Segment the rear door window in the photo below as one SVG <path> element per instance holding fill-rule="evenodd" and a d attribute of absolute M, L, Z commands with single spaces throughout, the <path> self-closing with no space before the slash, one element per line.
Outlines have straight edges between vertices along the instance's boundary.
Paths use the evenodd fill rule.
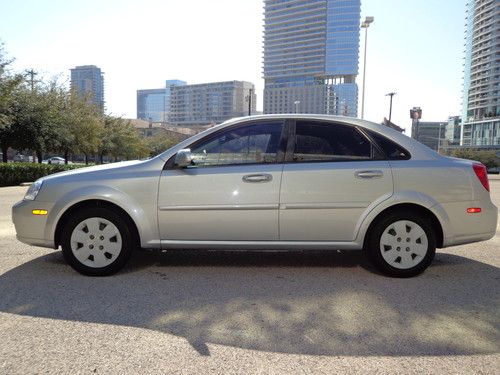
<path fill-rule="evenodd" d="M 295 144 L 293 154 L 293 162 L 314 162 L 347 161 L 380 159 L 378 153 L 371 143 L 362 133 L 352 126 L 312 121 L 297 121 L 295 129 Z"/>

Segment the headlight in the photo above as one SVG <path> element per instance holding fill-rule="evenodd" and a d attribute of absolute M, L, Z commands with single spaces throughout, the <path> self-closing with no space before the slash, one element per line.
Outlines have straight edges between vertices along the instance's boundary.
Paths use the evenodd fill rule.
<path fill-rule="evenodd" d="M 38 179 L 40 180 L 35 181 L 29 188 L 25 195 L 24 199 L 27 200 L 35 200 L 35 199 L 41 188 L 43 183 L 43 180 L 42 180 Z"/>

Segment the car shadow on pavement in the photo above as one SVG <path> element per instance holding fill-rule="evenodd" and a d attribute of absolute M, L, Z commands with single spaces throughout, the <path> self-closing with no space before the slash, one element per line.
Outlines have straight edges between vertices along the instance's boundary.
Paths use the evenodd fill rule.
<path fill-rule="evenodd" d="M 337 253 L 333 252 L 291 253 L 185 251 L 168 253 L 148 252 L 137 253 L 125 271 L 112 277 L 100 278 L 85 277 L 76 273 L 65 264 L 59 251 L 43 256 L 0 274 L 0 311 L 19 315 L 145 328 L 185 338 L 202 355 L 210 355 L 209 344 L 217 344 L 263 351 L 301 354 L 362 356 L 371 355 L 395 356 L 492 354 L 500 352 L 500 299 L 498 295 L 500 276 L 499 268 L 459 256 L 439 252 L 432 267 L 419 277 L 408 279 L 393 279 L 373 273 L 366 264 L 360 252 Z"/>

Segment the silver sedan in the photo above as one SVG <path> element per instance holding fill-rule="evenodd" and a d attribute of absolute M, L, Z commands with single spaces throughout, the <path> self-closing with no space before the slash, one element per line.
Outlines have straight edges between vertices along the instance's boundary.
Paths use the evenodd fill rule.
<path fill-rule="evenodd" d="M 265 115 L 232 120 L 197 135 L 149 160 L 118 163 L 69 171 L 44 177 L 31 186 L 24 199 L 13 206 L 13 219 L 19 240 L 29 244 L 62 249 L 65 259 L 76 270 L 87 275 L 109 275 L 122 268 L 135 248 L 175 249 L 180 248 L 275 250 L 363 249 L 376 267 L 385 274 L 400 277 L 410 277 L 423 272 L 432 262 L 436 249 L 493 238 L 496 229 L 497 209 L 491 202 L 486 168 L 478 162 L 444 157 L 406 136 L 381 125 L 361 120 L 317 115 Z"/>

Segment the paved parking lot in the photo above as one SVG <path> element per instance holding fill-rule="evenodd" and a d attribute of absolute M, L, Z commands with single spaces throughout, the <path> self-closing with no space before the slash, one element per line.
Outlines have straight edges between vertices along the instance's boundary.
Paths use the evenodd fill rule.
<path fill-rule="evenodd" d="M 147 251 L 136 254 L 124 272 L 110 278 L 93 278 L 80 276 L 65 265 L 60 252 L 28 246 L 17 242 L 10 216 L 10 206 L 22 197 L 26 188 L 0 188 L 0 373 L 199 373 L 366 373 L 373 372 L 396 373 L 498 373 L 500 361 L 500 234 L 488 242 L 440 250 L 432 266 L 425 274 L 413 279 L 391 279 L 377 274 L 365 261 L 360 252 L 340 253 L 215 253 L 194 251 L 163 254 Z M 495 203 L 500 207 L 500 180 L 491 180 Z"/>

